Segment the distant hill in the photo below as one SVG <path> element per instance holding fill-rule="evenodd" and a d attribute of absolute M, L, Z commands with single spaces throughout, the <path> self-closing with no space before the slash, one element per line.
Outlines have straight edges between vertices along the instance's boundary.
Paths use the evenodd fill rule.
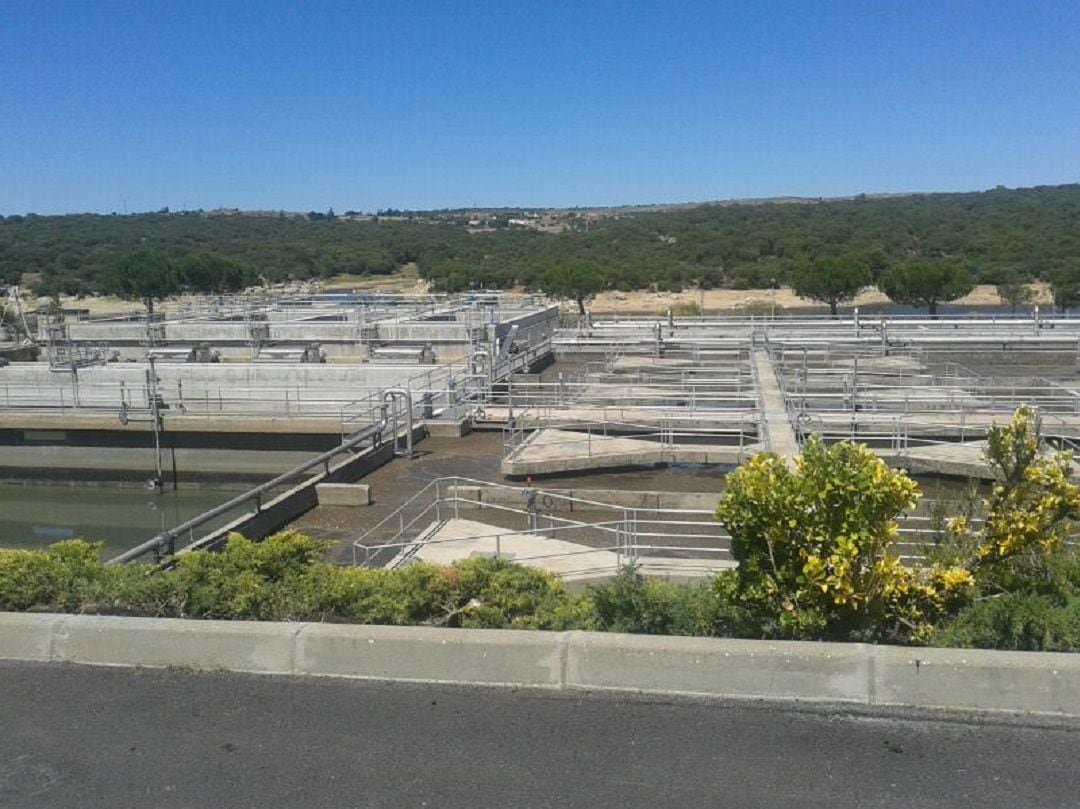
<path fill-rule="evenodd" d="M 246 262 L 269 281 L 350 274 L 386 274 L 415 261 L 422 276 L 443 290 L 537 284 L 541 273 L 555 264 L 583 261 L 595 264 L 612 288 L 760 287 L 787 280 L 794 266 L 823 257 L 851 257 L 867 265 L 875 274 L 906 260 L 942 260 L 966 265 L 980 281 L 992 283 L 1013 273 L 1042 278 L 1064 263 L 1080 260 L 1080 184 L 962 193 L 867 195 L 838 199 L 785 198 L 698 203 L 562 209 L 480 208 L 438 211 L 327 212 L 239 211 L 0 217 L 0 284 L 17 282 L 22 272 L 56 280 L 68 291 L 94 291 L 104 270 L 129 252 L 150 246 L 176 258 L 195 252 L 218 253 Z"/>

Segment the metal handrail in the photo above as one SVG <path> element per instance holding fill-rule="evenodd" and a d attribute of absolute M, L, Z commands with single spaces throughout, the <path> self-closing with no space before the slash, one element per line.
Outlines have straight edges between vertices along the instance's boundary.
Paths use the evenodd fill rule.
<path fill-rule="evenodd" d="M 432 481 L 353 543 L 353 564 L 368 564 L 386 550 L 398 551 L 389 564 L 399 565 L 414 557 L 413 551 L 428 545 L 447 545 L 469 540 L 495 539 L 497 556 L 499 551 L 499 538 L 514 535 L 556 538 L 578 531 L 614 535 L 614 543 L 590 545 L 582 549 L 514 558 L 519 563 L 578 555 L 603 550 L 615 552 L 620 560 L 631 561 L 643 553 L 651 559 L 664 559 L 663 554 L 701 553 L 707 556 L 729 554 L 727 545 L 705 544 L 730 541 L 730 536 L 720 523 L 699 518 L 713 513 L 708 509 L 675 509 L 626 507 L 563 494 L 553 490 L 529 489 L 459 477 L 447 477 Z M 474 487 L 524 493 L 535 491 L 539 497 L 567 501 L 573 510 L 579 512 L 592 510 L 620 515 L 617 519 L 590 522 L 556 516 L 553 512 L 537 514 L 526 507 L 516 507 L 461 495 L 461 490 Z M 430 535 L 442 523 L 447 513 L 458 517 L 464 503 L 468 508 L 509 513 L 529 518 L 529 527 L 496 529 L 466 537 L 431 539 Z M 897 532 L 899 543 L 905 547 L 935 544 L 943 531 L 939 517 L 910 513 L 901 516 Z M 397 529 L 391 541 L 371 543 L 371 538 L 393 527 Z M 976 514 L 970 522 L 976 527 L 982 524 L 983 518 Z M 922 557 L 904 551 L 902 558 L 916 560 Z M 712 529 L 704 533 L 694 532 L 694 527 Z M 686 544 L 686 540 L 698 540 L 700 544 Z M 407 520 L 405 514 L 415 510 Z"/>
<path fill-rule="evenodd" d="M 256 513 L 261 510 L 263 496 L 285 483 L 289 482 L 316 467 L 322 466 L 328 473 L 331 460 L 340 454 L 348 452 L 365 441 L 372 440 L 373 446 L 377 446 L 388 423 L 389 417 L 384 409 L 383 419 L 378 423 L 360 431 L 332 450 L 322 453 L 308 461 L 205 512 L 159 534 L 147 541 L 109 560 L 107 564 L 117 564 L 127 562 L 149 553 L 154 553 L 158 558 L 165 549 L 170 556 L 175 552 L 175 539 L 185 533 L 192 534 L 195 529 L 252 501 L 256 503 Z"/>

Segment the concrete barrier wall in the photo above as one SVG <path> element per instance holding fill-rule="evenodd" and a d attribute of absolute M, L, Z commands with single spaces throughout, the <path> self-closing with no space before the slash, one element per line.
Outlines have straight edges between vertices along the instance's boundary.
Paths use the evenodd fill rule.
<path fill-rule="evenodd" d="M 294 415 L 312 413 L 330 417 L 339 416 L 342 405 L 367 398 L 388 387 L 432 384 L 438 393 L 446 389 L 448 372 L 443 366 L 426 371 L 418 365 L 225 363 L 211 364 L 163 363 L 157 366 L 159 394 L 169 407 L 166 416 L 184 413 L 181 404 L 193 415 L 241 414 Z M 149 407 L 148 364 L 121 363 L 80 369 L 77 375 L 51 372 L 45 363 L 24 363 L 0 369 L 0 407 L 17 408 L 65 407 L 110 409 L 118 413 L 123 401 L 136 408 Z"/>
<path fill-rule="evenodd" d="M 519 326 L 519 333 L 523 333 L 532 328 L 540 326 L 545 326 L 553 329 L 558 326 L 559 314 L 559 308 L 556 304 L 538 311 L 526 312 L 505 319 L 495 325 L 495 337 L 500 340 L 504 339 L 514 325 Z"/>
<path fill-rule="evenodd" d="M 286 322 L 269 321 L 269 340 L 287 343 L 359 343 L 361 325 L 360 321 L 330 321 L 307 320 Z M 453 321 L 417 321 L 373 323 L 381 340 L 424 343 L 469 342 L 466 324 Z M 212 345 L 216 342 L 245 343 L 251 339 L 250 325 L 245 322 L 223 322 L 190 321 L 186 322 L 166 322 L 164 328 L 165 340 L 178 343 L 195 343 L 204 342 Z M 142 322 L 73 322 L 67 327 L 71 340 L 111 343 L 140 343 L 146 340 L 146 325 Z"/>
<path fill-rule="evenodd" d="M 257 512 L 247 514 L 203 536 L 194 544 L 194 549 L 212 549 L 220 547 L 231 533 L 239 533 L 249 539 L 260 540 L 279 530 L 319 504 L 316 486 L 322 483 L 350 483 L 355 482 L 394 458 L 394 446 L 392 441 L 385 441 L 377 447 L 370 448 L 337 462 L 330 467 L 329 471 L 306 480 L 269 501 Z M 423 437 L 422 428 L 414 428 L 414 443 Z"/>
<path fill-rule="evenodd" d="M 578 632 L 561 633 L 304 623 L 274 623 L 0 613 L 0 658 L 118 666 L 185 667 L 196 669 L 389 680 L 695 695 L 726 698 L 804 701 L 858 705 L 1019 712 L 1080 717 L 1080 655 L 889 647 L 871 645 L 642 636 Z"/>
<path fill-rule="evenodd" d="M 539 497 L 546 495 L 556 495 L 602 503 L 621 508 L 668 509 L 715 510 L 721 493 L 700 492 L 635 491 L 629 490 L 538 487 Z M 524 502 L 523 493 L 526 487 L 505 488 L 462 485 L 449 487 L 448 492 L 462 498 L 463 502 L 458 505 L 463 508 L 479 508 L 485 505 L 521 507 Z M 579 505 L 553 496 L 550 500 L 544 499 L 542 504 L 544 512 L 569 512 Z M 595 511 L 595 507 L 580 503 L 581 510 Z"/>
<path fill-rule="evenodd" d="M 401 384 L 421 371 L 416 365 L 324 364 L 221 363 L 213 364 L 185 363 L 158 363 L 157 372 L 161 386 L 172 386 L 181 381 L 185 388 L 223 388 L 227 395 L 237 395 L 233 387 L 299 387 L 303 388 L 356 387 L 358 396 L 367 388 L 379 388 Z M 46 363 L 25 363 L 6 367 L 0 374 L 0 383 L 14 385 L 38 385 L 46 389 L 61 386 L 73 388 L 77 382 L 83 395 L 89 395 L 94 386 L 117 386 L 122 382 L 127 386 L 140 389 L 147 384 L 148 363 L 121 363 L 79 369 L 77 376 L 52 372 Z"/>

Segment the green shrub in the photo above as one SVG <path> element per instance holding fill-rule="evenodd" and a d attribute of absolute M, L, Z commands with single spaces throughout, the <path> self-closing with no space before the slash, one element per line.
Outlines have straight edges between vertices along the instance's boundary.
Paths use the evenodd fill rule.
<path fill-rule="evenodd" d="M 463 561 L 445 570 L 445 576 L 454 583 L 452 609 L 447 615 L 460 614 L 460 626 L 477 628 L 518 628 L 545 629 L 592 628 L 593 620 L 587 600 L 569 594 L 562 583 L 552 574 L 536 568 L 517 565 L 501 560 L 477 558 Z"/>
<path fill-rule="evenodd" d="M 962 610 L 954 617 L 940 625 L 932 638 L 934 645 L 1025 651 L 1080 652 L 1080 598 L 1073 597 L 1062 600 L 1051 595 L 1032 593 L 1006 593 L 997 597 L 979 601 Z"/>
<path fill-rule="evenodd" d="M 750 598 L 738 571 L 722 571 L 709 580 L 687 585 L 647 579 L 630 567 L 609 582 L 590 587 L 584 596 L 573 594 L 551 573 L 501 560 L 473 558 L 445 567 L 420 563 L 393 570 L 334 566 L 319 562 L 326 544 L 293 532 L 283 532 L 257 544 L 234 534 L 221 551 L 183 554 L 172 569 L 161 570 L 151 565 L 104 566 L 99 560 L 100 545 L 77 540 L 59 543 L 43 551 L 0 550 L 0 609 L 245 620 L 308 620 L 372 624 L 560 630 L 576 629 L 656 634 L 761 638 L 793 637 L 791 622 L 766 599 Z M 1073 551 L 1051 556 L 1039 577 L 1016 578 L 1014 591 L 980 600 L 939 621 L 932 639 L 938 645 L 1028 650 L 1080 651 L 1080 557 Z M 874 632 L 860 634 L 844 619 L 848 638 L 876 640 Z M 818 629 L 805 624 L 797 635 L 829 634 L 825 623 Z"/>
<path fill-rule="evenodd" d="M 286 620 L 299 618 L 297 606 L 306 602 L 311 596 L 303 582 L 329 545 L 293 532 L 282 532 L 259 543 L 250 542 L 237 534 L 231 535 L 221 552 L 197 552 L 181 555 L 174 569 L 162 574 L 173 581 L 182 615 L 191 617 L 263 620 Z"/>
<path fill-rule="evenodd" d="M 319 562 L 328 544 L 294 532 L 282 532 L 258 544 L 233 534 L 220 552 L 199 551 L 179 556 L 173 568 L 159 571 L 154 566 L 134 565 L 104 566 L 99 560 L 100 546 L 79 541 L 59 543 L 44 551 L 0 550 L 0 610 L 36 610 L 248 620 L 306 620 L 409 625 L 552 629 L 593 628 L 597 623 L 589 599 L 570 594 L 553 574 L 500 560 L 468 559 L 446 568 L 421 563 L 394 570 L 339 567 Z"/>
<path fill-rule="evenodd" d="M 1080 652 L 1080 555 L 1070 545 L 1056 553 L 1041 560 L 1039 576 L 1012 571 L 1007 579 L 997 578 L 992 592 L 940 623 L 933 637 L 934 645 L 1029 651 L 1063 651 Z M 1006 582 L 1009 590 L 998 589 Z"/>
<path fill-rule="evenodd" d="M 712 580 L 694 584 L 674 584 L 666 581 L 647 579 L 635 568 L 627 566 L 611 581 L 590 587 L 589 592 L 599 629 L 616 632 L 697 636 L 755 636 L 755 623 L 747 610 L 734 595 L 736 582 L 733 571 L 719 572 Z"/>
<path fill-rule="evenodd" d="M 0 552 L 0 608 L 7 610 L 52 609 L 63 611 L 77 610 L 89 598 L 106 586 L 107 569 L 98 560 L 101 544 L 92 544 L 77 539 L 54 544 L 44 551 L 12 550 Z"/>
<path fill-rule="evenodd" d="M 676 317 L 699 317 L 703 314 L 701 306 L 697 301 L 681 301 L 673 304 L 670 309 L 672 315 Z"/>

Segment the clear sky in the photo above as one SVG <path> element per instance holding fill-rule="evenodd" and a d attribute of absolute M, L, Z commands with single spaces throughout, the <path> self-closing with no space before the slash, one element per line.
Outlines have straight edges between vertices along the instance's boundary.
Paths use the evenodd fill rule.
<path fill-rule="evenodd" d="M 1080 181 L 1080 3 L 1000 0 L 913 2 L 691 2 L 423 2 L 364 0 L 352 2 L 4 0 L 0 5 L 0 213 L 238 208 L 299 210 L 629 204 L 786 195 L 823 196 L 899 190 L 961 190 Z"/>

